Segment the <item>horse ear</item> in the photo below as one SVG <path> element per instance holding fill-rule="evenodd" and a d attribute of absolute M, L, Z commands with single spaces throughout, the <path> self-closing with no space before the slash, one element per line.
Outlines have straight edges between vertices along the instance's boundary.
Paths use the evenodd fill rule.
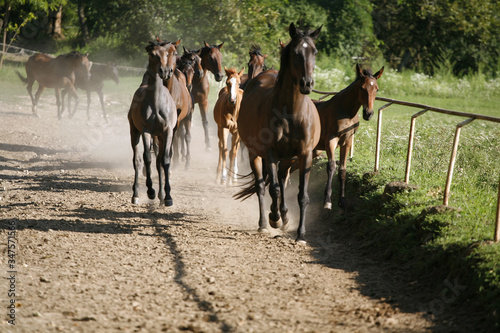
<path fill-rule="evenodd" d="M 216 47 L 220 50 L 223 46 L 224 42 L 221 43 L 221 44 Z"/>
<path fill-rule="evenodd" d="M 356 76 L 359 78 L 364 77 L 361 67 L 358 62 L 357 64 L 356 62 Z"/>
<path fill-rule="evenodd" d="M 210 46 L 205 40 L 204 42 L 204 46 L 206 47 L 210 47 Z"/>
<path fill-rule="evenodd" d="M 238 77 L 239 75 L 241 77 L 244 73 L 245 67 L 241 68 L 243 69 L 238 73 Z"/>
<path fill-rule="evenodd" d="M 224 70 L 226 74 L 226 76 L 230 77 L 228 76 L 230 76 L 230 71 L 225 67 L 227 66 L 224 66 Z"/>
<path fill-rule="evenodd" d="M 161 41 L 159 37 L 160 36 L 156 36 L 156 39 L 157 43 L 161 43 Z"/>
<path fill-rule="evenodd" d="M 85 57 L 88 57 L 89 56 L 89 52 L 86 52 Z"/>
<path fill-rule="evenodd" d="M 297 30 L 293 22 L 292 21 L 289 27 L 289 34 L 292 39 L 293 39 L 296 34 L 297 34 Z"/>
<path fill-rule="evenodd" d="M 310 32 L 309 37 L 313 39 L 314 40 L 316 40 L 322 28 L 322 24 L 320 27 L 311 33 Z"/>
<path fill-rule="evenodd" d="M 374 76 L 377 80 L 382 76 L 384 69 L 384 65 L 378 72 L 374 74 Z"/>
<path fill-rule="evenodd" d="M 265 58 L 267 58 L 269 56 L 266 54 L 262 56 Z"/>
<path fill-rule="evenodd" d="M 181 43 L 181 39 L 177 40 L 176 42 L 172 43 L 176 48 L 177 48 L 180 43 Z"/>
<path fill-rule="evenodd" d="M 183 50 L 184 54 L 187 54 L 188 52 L 186 48 L 184 47 L 186 46 L 183 46 Z"/>
<path fill-rule="evenodd" d="M 279 39 L 279 43 L 282 50 L 287 46 L 280 40 Z"/>

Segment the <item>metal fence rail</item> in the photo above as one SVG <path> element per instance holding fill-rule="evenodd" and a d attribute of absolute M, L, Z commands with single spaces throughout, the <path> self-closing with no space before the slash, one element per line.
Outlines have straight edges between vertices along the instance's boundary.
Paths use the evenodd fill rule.
<path fill-rule="evenodd" d="M 443 198 L 443 205 L 448 206 L 451 184 L 461 131 L 461 129 L 475 120 L 482 120 L 491 122 L 500 123 L 500 118 L 439 108 L 422 104 L 402 101 L 392 99 L 383 97 L 376 97 L 376 100 L 389 102 L 378 109 L 377 132 L 376 142 L 375 163 L 374 171 L 378 173 L 379 167 L 381 139 L 382 119 L 383 111 L 393 104 L 422 109 L 413 115 L 411 119 L 406 168 L 405 178 L 405 182 L 408 183 L 409 179 L 411 164 L 414 136 L 416 118 L 429 111 L 467 118 L 467 119 L 456 125 L 456 129 L 454 139 Z M 494 241 L 497 242 L 500 240 L 500 180 L 499 187 L 497 205 L 497 211 L 495 224 Z M 323 96 L 318 99 L 323 100 L 329 96 L 337 94 L 337 92 L 326 92 L 314 90 L 312 91 Z"/>

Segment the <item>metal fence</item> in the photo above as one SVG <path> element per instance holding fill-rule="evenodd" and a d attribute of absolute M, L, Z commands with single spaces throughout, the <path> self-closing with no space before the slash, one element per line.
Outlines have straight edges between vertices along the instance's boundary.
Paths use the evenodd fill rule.
<path fill-rule="evenodd" d="M 378 109 L 377 132 L 376 140 L 375 161 L 374 171 L 378 172 L 379 168 L 381 139 L 382 121 L 383 111 L 393 104 L 422 109 L 411 117 L 410 131 L 408 144 L 406 168 L 405 179 L 405 183 L 409 183 L 409 179 L 411 164 L 416 119 L 428 111 L 468 118 L 457 124 L 454 139 L 443 198 L 443 205 L 448 206 L 450 194 L 450 190 L 459 141 L 462 128 L 474 121 L 479 120 L 500 123 L 500 118 L 451 110 L 444 109 L 421 104 L 402 101 L 381 97 L 376 97 L 376 100 L 389 102 Z M 497 206 L 497 211 L 495 223 L 494 241 L 497 242 L 500 240 L 500 181 L 499 179 Z M 332 95 L 338 94 L 335 92 L 325 92 L 314 90 L 312 91 L 321 95 L 320 100 Z"/>

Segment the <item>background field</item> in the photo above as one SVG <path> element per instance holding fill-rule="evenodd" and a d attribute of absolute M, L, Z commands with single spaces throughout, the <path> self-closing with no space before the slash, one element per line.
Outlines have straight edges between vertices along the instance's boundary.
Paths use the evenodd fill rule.
<path fill-rule="evenodd" d="M 404 180 L 410 117 L 419 110 L 395 105 L 384 111 L 380 173 L 371 175 L 374 166 L 376 127 L 376 116 L 369 122 L 361 121 L 360 131 L 356 134 L 354 157 L 348 164 L 348 207 L 344 213 L 335 207 L 329 218 L 336 231 L 362 240 L 370 253 L 377 253 L 381 260 L 391 260 L 412 270 L 416 280 L 438 281 L 457 279 L 468 288 L 460 296 L 461 300 L 470 299 L 483 308 L 489 319 L 495 320 L 500 306 L 500 245 L 492 243 L 500 173 L 500 125 L 478 120 L 463 128 L 451 191 L 450 206 L 458 209 L 444 214 L 421 216 L 422 209 L 441 204 L 455 128 L 462 118 L 429 113 L 417 119 L 412 168 L 410 183 L 418 186 L 417 190 L 399 194 L 389 201 L 381 200 L 385 184 L 394 180 Z M 479 75 L 472 75 L 459 79 L 451 75 L 437 73 L 434 77 L 410 71 L 398 72 L 387 68 L 379 81 L 380 96 L 461 111 L 499 117 L 500 81 Z M 141 77 L 122 72 L 119 86 L 110 81 L 104 85 L 108 114 L 125 117 L 134 91 Z M 11 105 L 26 104 L 29 98 L 22 84 L 15 73 L 16 69 L 25 72 L 21 64 L 9 63 L 0 73 L 0 103 Z M 352 68 L 322 68 L 318 66 L 316 73 L 316 89 L 324 91 L 339 91 L 355 79 Z M 315 180 L 311 195 L 314 200 L 322 200 L 323 182 L 326 176 L 324 160 L 319 159 L 315 165 Z M 212 79 L 210 105 L 214 105 L 217 92 L 221 86 Z M 100 109 L 97 97 L 93 95 L 92 118 L 100 118 Z M 49 89 L 41 96 L 46 103 L 55 103 L 53 91 Z M 79 114 L 85 112 L 86 102 L 84 94 L 80 92 Z M 201 124 L 198 110 L 195 110 L 195 123 Z M 210 115 L 211 130 L 215 133 L 215 125 Z M 11 111 L 25 113 L 29 111 L 24 108 Z M 376 109 L 386 103 L 376 101 Z"/>

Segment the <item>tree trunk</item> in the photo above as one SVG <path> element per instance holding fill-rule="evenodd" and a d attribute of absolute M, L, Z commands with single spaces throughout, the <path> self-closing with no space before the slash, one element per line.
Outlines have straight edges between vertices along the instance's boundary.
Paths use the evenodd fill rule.
<path fill-rule="evenodd" d="M 86 21 L 84 10 L 84 5 L 85 5 L 83 0 L 79 0 L 78 3 L 78 14 L 81 30 L 83 41 L 84 46 L 89 42 L 90 38 Z"/>
<path fill-rule="evenodd" d="M 49 32 L 53 39 L 64 39 L 65 37 L 62 32 L 62 5 L 60 5 L 57 11 L 58 12 L 53 13 L 53 12 L 49 14 L 50 22 Z"/>
<path fill-rule="evenodd" d="M 3 65 L 4 57 L 6 50 L 7 29 L 9 21 L 9 18 L 11 10 L 11 4 L 7 2 L 6 9 L 2 26 L 3 36 L 2 43 L 2 54 L 0 54 L 0 69 L 2 69 Z"/>

